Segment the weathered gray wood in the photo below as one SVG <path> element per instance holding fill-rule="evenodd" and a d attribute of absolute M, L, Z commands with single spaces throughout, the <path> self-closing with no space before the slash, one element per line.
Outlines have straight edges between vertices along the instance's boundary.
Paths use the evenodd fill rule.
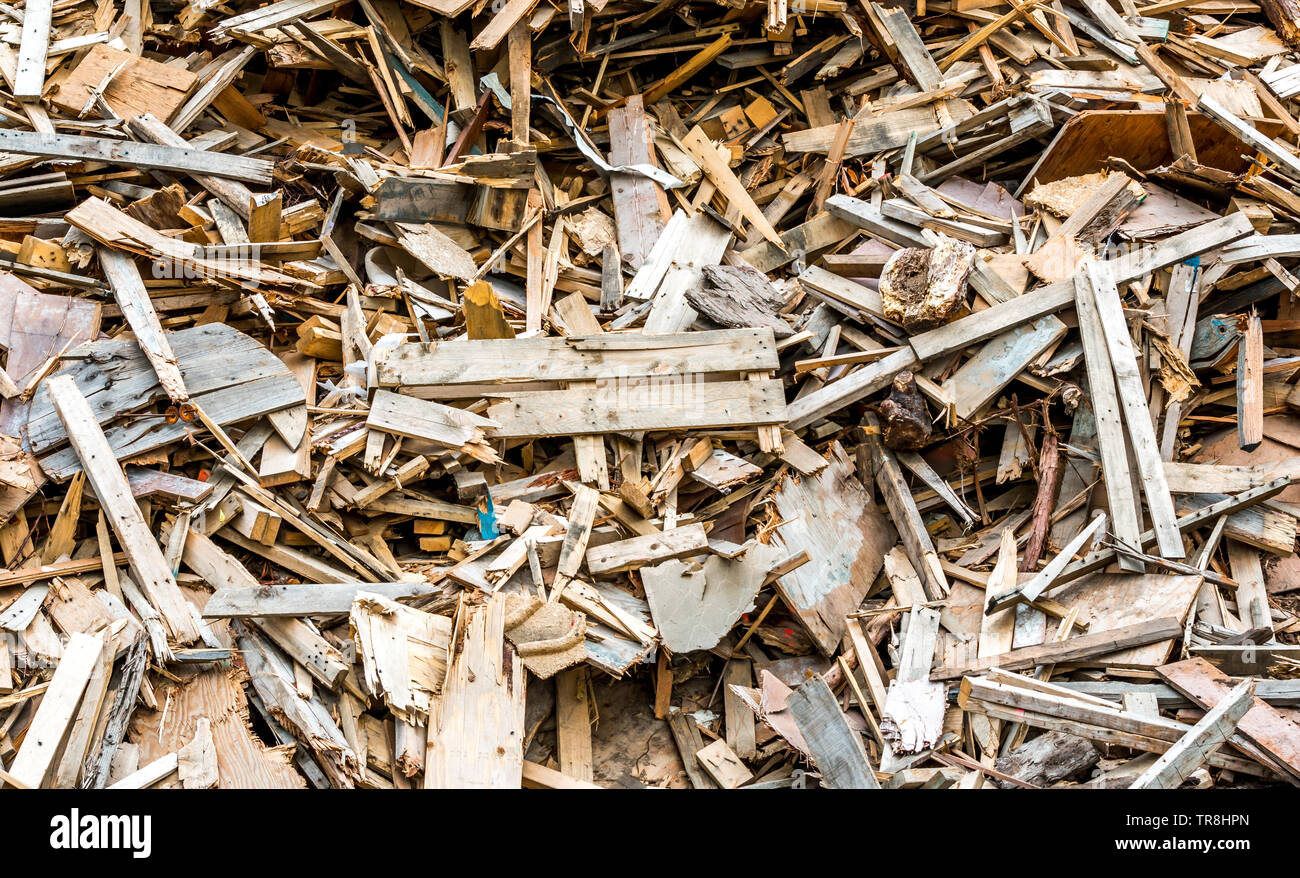
<path fill-rule="evenodd" d="M 1212 708 L 1172 747 L 1160 756 L 1158 760 L 1130 785 L 1129 789 L 1176 789 L 1203 763 L 1209 754 L 1224 744 L 1234 733 L 1239 722 L 1252 707 L 1253 693 L 1252 681 L 1246 680 L 1236 686 Z"/>
<path fill-rule="evenodd" d="M 968 419 L 990 402 L 999 392 L 1027 367 L 1062 338 L 1066 332 L 1065 324 L 1052 315 L 1046 315 L 1033 323 L 1015 328 L 985 343 L 983 347 L 941 386 L 955 405 L 955 413 L 959 418 Z"/>
<path fill-rule="evenodd" d="M 1177 559 L 1185 557 L 1172 500 L 1165 478 L 1146 397 L 1146 390 L 1139 373 L 1135 354 L 1110 266 L 1102 261 L 1084 264 L 1083 269 L 1107 345 L 1126 428 L 1161 555 L 1166 558 Z"/>
<path fill-rule="evenodd" d="M 201 150 L 76 135 L 52 134 L 0 129 L 0 150 L 21 155 L 88 161 L 101 161 L 120 166 L 188 173 L 246 181 L 266 185 L 272 181 L 274 162 L 264 159 L 228 154 L 216 154 Z"/>
<path fill-rule="evenodd" d="M 869 763 L 860 735 L 852 730 L 822 675 L 815 675 L 794 690 L 788 697 L 788 707 L 808 747 L 809 752 L 822 775 L 824 786 L 836 789 L 880 789 L 879 784 Z"/>
<path fill-rule="evenodd" d="M 243 183 L 210 173 L 191 173 L 193 179 L 211 193 L 244 220 L 248 220 L 251 212 L 251 200 L 254 194 Z M 192 145 L 161 120 L 147 113 L 130 118 L 128 125 L 136 137 L 164 147 L 180 149 L 192 149 Z M 222 154 L 213 154 L 219 158 Z"/>
<path fill-rule="evenodd" d="M 1300 728 L 1271 706 L 1253 696 L 1249 696 L 1250 707 L 1239 721 L 1239 734 L 1266 753 L 1268 758 L 1280 769 L 1286 772 L 1293 784 L 1300 785 Z M 1234 681 L 1201 658 L 1194 658 L 1157 668 L 1157 672 L 1172 686 L 1207 711 L 1233 695 Z"/>
<path fill-rule="evenodd" d="M 1182 625 L 1176 618 L 1166 617 L 1106 631 L 1086 634 L 1062 641 L 1015 649 L 999 655 L 962 665 L 938 668 L 931 675 L 931 680 L 947 680 L 980 673 L 996 667 L 1006 670 L 1016 670 L 1048 664 L 1080 662 L 1131 647 L 1144 645 L 1177 637 L 1182 633 Z"/>
<path fill-rule="evenodd" d="M 1121 410 L 1112 367 L 1103 329 L 1087 276 L 1081 272 L 1074 279 L 1079 330 L 1084 350 L 1090 400 L 1095 422 L 1104 483 L 1113 531 L 1117 541 L 1138 549 L 1141 533 L 1141 511 L 1129 470 L 1129 453 L 1124 434 Z M 1132 572 L 1141 572 L 1145 569 L 1141 561 L 1126 554 L 1119 557 L 1121 567 Z"/>

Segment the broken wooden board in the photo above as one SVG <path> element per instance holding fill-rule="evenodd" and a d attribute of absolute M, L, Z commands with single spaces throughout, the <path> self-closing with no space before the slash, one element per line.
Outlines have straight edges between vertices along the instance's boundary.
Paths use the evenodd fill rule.
<path fill-rule="evenodd" d="M 807 551 L 811 562 L 779 578 L 776 584 L 786 604 L 796 614 L 822 653 L 832 656 L 843 635 L 846 615 L 855 611 L 882 568 L 884 554 L 895 541 L 895 531 L 856 476 L 854 466 L 838 442 L 831 447 L 827 467 L 814 476 L 789 477 L 772 496 L 780 520 L 784 522 L 773 534 L 788 556 Z"/>

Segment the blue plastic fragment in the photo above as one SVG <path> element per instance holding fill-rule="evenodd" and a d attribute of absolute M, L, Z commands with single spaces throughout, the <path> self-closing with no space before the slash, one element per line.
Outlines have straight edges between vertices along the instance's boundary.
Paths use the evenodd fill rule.
<path fill-rule="evenodd" d="M 489 540 L 497 538 L 500 534 L 496 519 L 495 510 L 489 492 L 479 500 L 477 507 L 477 513 L 480 535 L 480 539 Z"/>

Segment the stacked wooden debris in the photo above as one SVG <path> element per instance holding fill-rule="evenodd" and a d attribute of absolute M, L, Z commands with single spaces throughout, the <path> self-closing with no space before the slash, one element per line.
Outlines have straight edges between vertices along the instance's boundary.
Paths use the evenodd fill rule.
<path fill-rule="evenodd" d="M 0 5 L 0 397 L 0 784 L 15 787 L 1004 787 L 1300 784 L 1300 561 L 1300 388 L 1300 12 L 1290 0 L 921 0 L 901 6 L 862 0 L 567 0 L 277 0 L 272 3 L 30 1 Z"/>

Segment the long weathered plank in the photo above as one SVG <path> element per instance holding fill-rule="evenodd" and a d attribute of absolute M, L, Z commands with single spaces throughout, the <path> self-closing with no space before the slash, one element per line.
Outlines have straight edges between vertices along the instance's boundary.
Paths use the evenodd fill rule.
<path fill-rule="evenodd" d="M 388 355 L 377 358 L 371 386 L 411 388 L 501 385 L 516 382 L 588 381 L 715 372 L 770 371 L 780 367 L 771 328 L 705 331 L 647 336 L 636 336 L 460 340 L 425 345 L 417 343 L 398 345 Z"/>
<path fill-rule="evenodd" d="M 567 390 L 517 393 L 489 407 L 487 416 L 499 425 L 490 432 L 490 438 L 524 438 L 658 430 L 745 427 L 785 423 L 786 413 L 782 383 L 778 380 L 707 383 L 689 380 L 654 382 L 633 385 L 629 382 L 610 382 L 608 386 L 577 387 Z"/>
<path fill-rule="evenodd" d="M 99 501 L 114 531 L 141 588 L 164 619 L 172 637 L 182 644 L 192 643 L 200 636 L 193 609 L 182 595 L 153 531 L 146 522 L 131 492 L 128 481 L 104 433 L 96 422 L 88 404 L 69 376 L 55 376 L 47 381 L 50 396 Z"/>
<path fill-rule="evenodd" d="M 790 693 L 787 703 L 790 711 L 827 786 L 835 789 L 880 789 L 879 784 L 869 763 L 859 734 L 852 730 L 822 675 L 815 675 Z"/>
<path fill-rule="evenodd" d="M 100 161 L 128 167 L 199 174 L 267 185 L 272 181 L 274 161 L 232 154 L 217 154 L 202 150 L 75 135 L 51 134 L 3 129 L 0 133 L 0 150 L 21 155 L 85 161 Z"/>
<path fill-rule="evenodd" d="M 1106 631 L 1086 634 L 1063 641 L 1036 645 L 1013 650 L 991 658 L 962 665 L 937 668 L 931 675 L 931 680 L 947 680 L 985 672 L 994 667 L 1012 671 L 1042 665 L 1083 661 L 1131 647 L 1144 645 L 1180 636 L 1183 627 L 1176 618 L 1166 617 Z"/>

